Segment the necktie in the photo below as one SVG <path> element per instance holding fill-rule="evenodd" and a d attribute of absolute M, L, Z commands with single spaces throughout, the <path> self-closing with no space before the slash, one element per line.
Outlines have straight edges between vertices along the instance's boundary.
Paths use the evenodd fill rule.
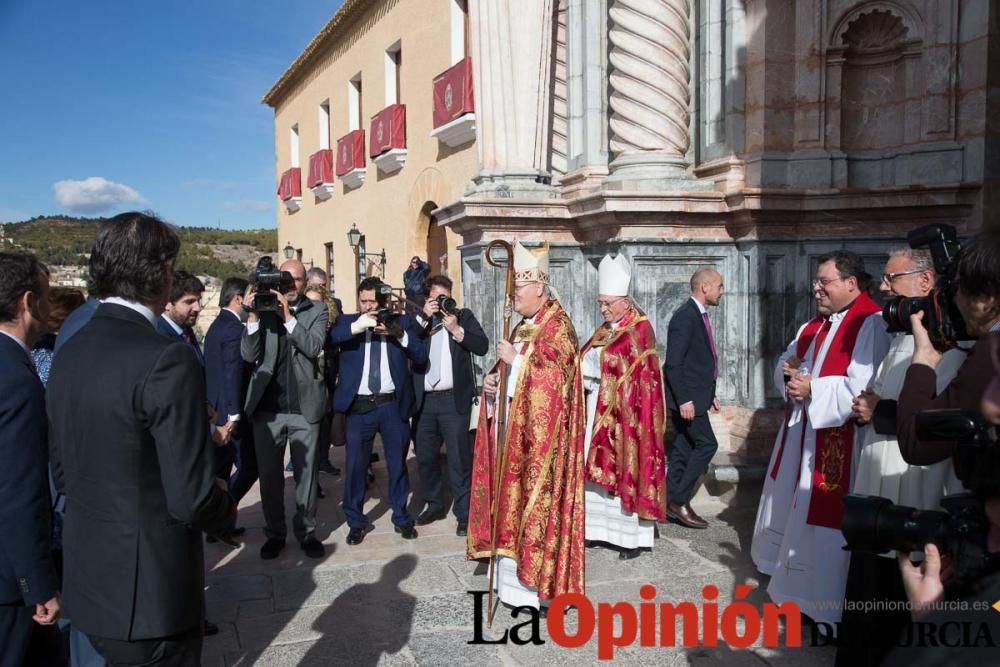
<path fill-rule="evenodd" d="M 443 345 L 448 344 L 448 335 L 439 330 L 436 335 L 432 337 L 432 341 L 430 353 L 430 367 L 426 377 L 431 387 L 435 387 L 440 381 L 443 350 Z"/>
<path fill-rule="evenodd" d="M 713 378 L 718 379 L 718 368 L 716 347 L 714 341 L 714 337 L 709 317 L 707 313 L 703 313 L 702 316 L 708 338 L 713 359 Z"/>
<path fill-rule="evenodd" d="M 182 331 L 181 335 L 185 342 L 189 345 L 194 347 L 194 339 L 192 333 L 189 329 L 185 328 Z"/>
<path fill-rule="evenodd" d="M 381 393 L 381 368 L 382 337 L 369 334 L 369 348 L 370 352 L 369 359 L 368 387 L 373 396 Z"/>

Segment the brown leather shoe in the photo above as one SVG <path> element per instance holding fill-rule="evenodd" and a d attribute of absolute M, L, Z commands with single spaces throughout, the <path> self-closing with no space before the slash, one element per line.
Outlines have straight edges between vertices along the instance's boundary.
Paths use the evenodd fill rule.
<path fill-rule="evenodd" d="M 682 506 L 672 503 L 667 503 L 667 518 L 686 527 L 697 529 L 704 529 L 708 527 L 708 524 L 691 510 L 689 504 Z"/>

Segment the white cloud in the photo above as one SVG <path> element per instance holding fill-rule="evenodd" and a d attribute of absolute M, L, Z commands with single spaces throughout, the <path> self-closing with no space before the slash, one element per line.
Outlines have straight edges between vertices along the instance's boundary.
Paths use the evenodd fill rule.
<path fill-rule="evenodd" d="M 229 211 L 248 213 L 255 213 L 268 212 L 272 210 L 272 202 L 257 200 L 240 200 L 238 201 L 226 201 L 222 203 L 222 208 Z"/>
<path fill-rule="evenodd" d="M 56 202 L 65 209 L 77 213 L 96 213 L 127 204 L 144 204 L 148 201 L 132 188 L 126 185 L 113 182 L 101 177 L 90 177 L 80 181 L 68 180 L 59 181 L 52 186 Z"/>

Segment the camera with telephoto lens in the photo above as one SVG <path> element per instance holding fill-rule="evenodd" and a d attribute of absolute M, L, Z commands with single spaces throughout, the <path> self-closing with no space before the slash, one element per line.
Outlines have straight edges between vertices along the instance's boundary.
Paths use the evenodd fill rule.
<path fill-rule="evenodd" d="M 885 498 L 849 494 L 844 497 L 845 511 L 842 527 L 848 550 L 873 553 L 922 551 L 926 544 L 932 543 L 954 563 L 957 582 L 968 582 L 1000 566 L 1000 559 L 988 553 L 985 546 L 990 525 L 983 506 L 984 499 L 1000 496 L 1000 448 L 997 443 L 996 428 L 977 413 L 960 410 L 930 410 L 919 413 L 916 419 L 917 437 L 922 441 L 952 441 L 957 443 L 953 459 L 956 476 L 970 492 L 948 496 L 941 500 L 942 511 L 923 510 L 895 504 Z"/>
<path fill-rule="evenodd" d="M 439 307 L 440 312 L 455 316 L 458 316 L 458 310 L 457 303 L 455 299 L 445 294 L 441 294 L 436 297 L 435 301 Z"/>
<path fill-rule="evenodd" d="M 887 324 L 887 332 L 913 334 L 910 315 L 923 310 L 923 323 L 935 348 L 942 352 L 954 348 L 957 342 L 971 339 L 966 330 L 966 326 L 954 300 L 956 286 L 954 278 L 956 267 L 955 259 L 960 249 L 955 227 L 945 224 L 932 224 L 912 230 L 907 236 L 908 245 L 914 249 L 926 249 L 930 251 L 937 276 L 935 287 L 924 297 L 898 297 L 888 300 L 883 309 L 883 318 Z"/>
<path fill-rule="evenodd" d="M 254 270 L 249 277 L 249 281 L 254 287 L 255 294 L 252 310 L 259 313 L 277 311 L 277 297 L 270 291 L 274 290 L 282 293 L 286 293 L 294 289 L 294 279 L 288 271 L 281 271 L 274 267 L 273 262 L 270 256 L 265 256 L 260 258 Z"/>

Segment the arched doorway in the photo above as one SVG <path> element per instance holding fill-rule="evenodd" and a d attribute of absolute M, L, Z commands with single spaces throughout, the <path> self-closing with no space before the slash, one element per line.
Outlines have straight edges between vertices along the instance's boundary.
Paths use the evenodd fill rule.
<path fill-rule="evenodd" d="M 427 202 L 422 208 L 420 214 L 420 227 L 427 226 L 426 246 L 426 260 L 430 266 L 430 274 L 448 274 L 448 248 L 446 230 L 437 224 L 433 217 L 432 212 L 439 207 L 433 202 Z"/>

